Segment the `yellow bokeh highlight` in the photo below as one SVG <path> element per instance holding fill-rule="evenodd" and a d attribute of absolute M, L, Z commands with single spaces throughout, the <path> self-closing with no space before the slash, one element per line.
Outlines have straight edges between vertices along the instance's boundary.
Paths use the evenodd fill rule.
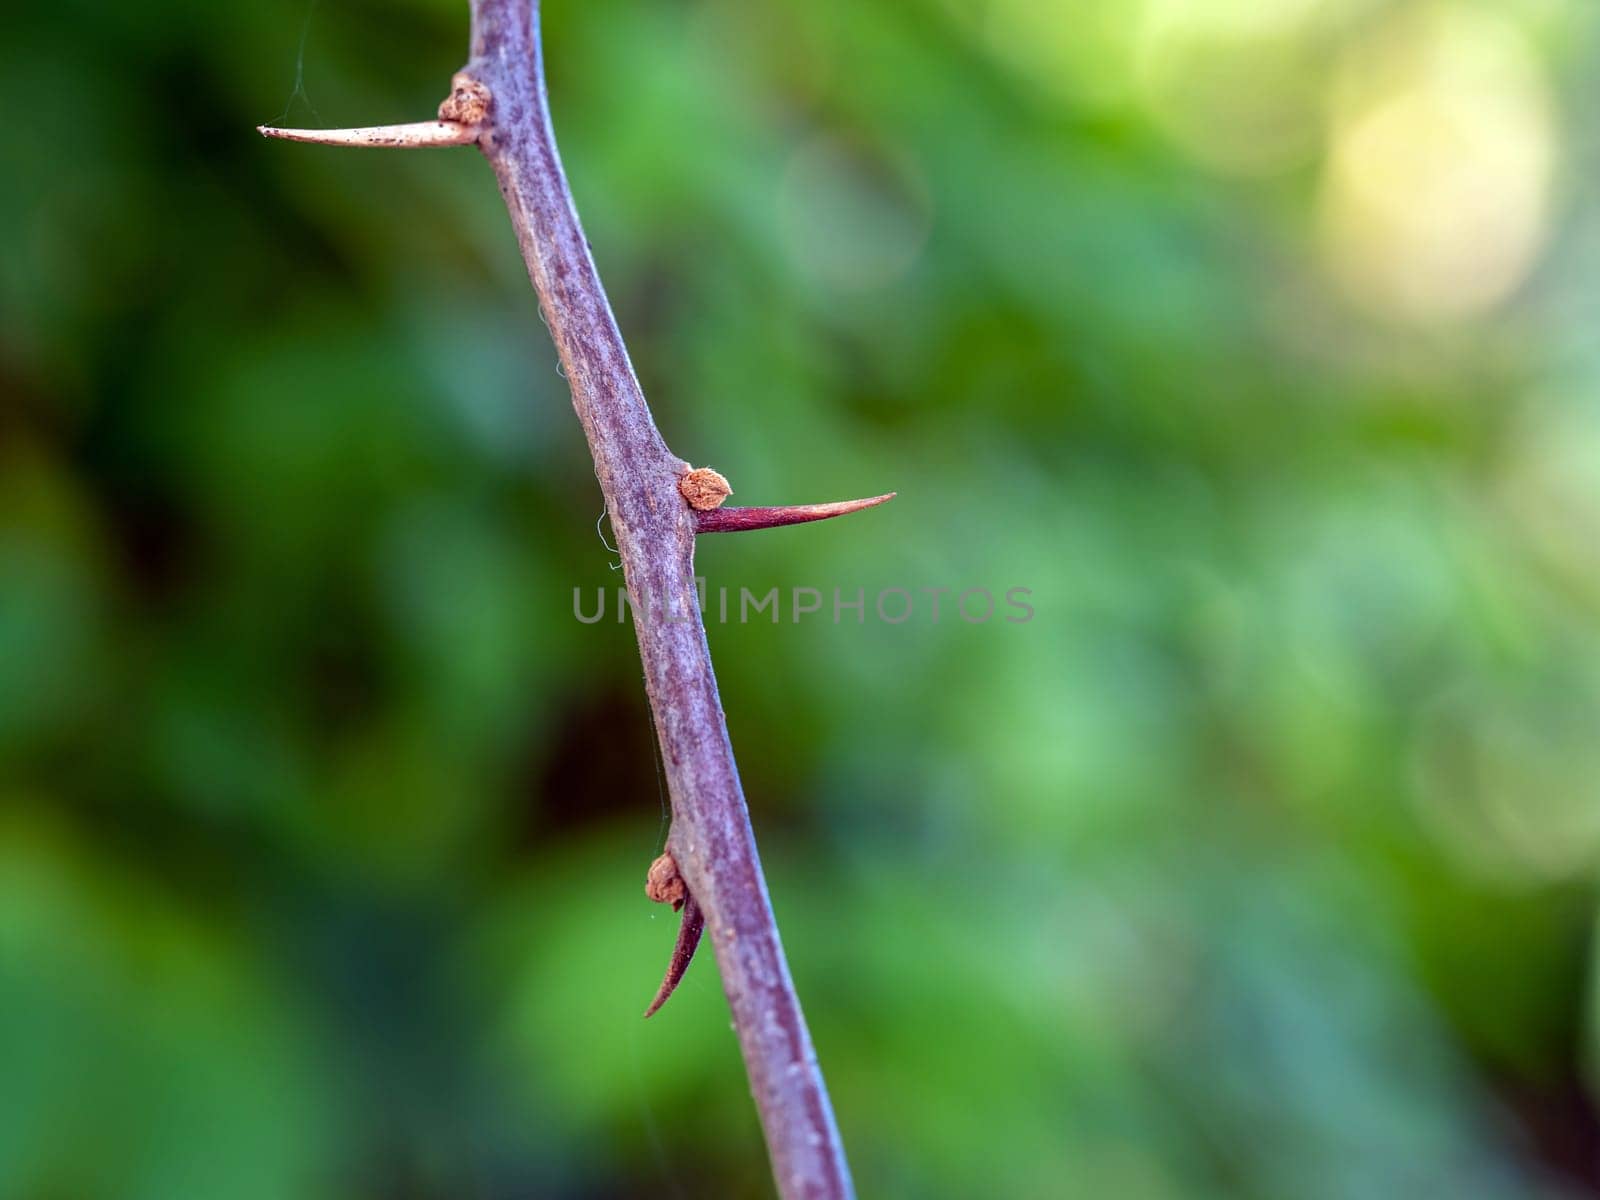
<path fill-rule="evenodd" d="M 1552 100 L 1541 64 L 1518 26 L 1482 9 L 1440 6 L 1393 23 L 1349 52 L 1335 90 L 1332 142 L 1319 196 L 1318 235 L 1323 258 L 1331 274 L 1360 304 L 1381 315 L 1404 320 L 1452 321 L 1484 314 L 1505 299 L 1525 280 L 1546 237 L 1551 183 L 1557 152 Z"/>

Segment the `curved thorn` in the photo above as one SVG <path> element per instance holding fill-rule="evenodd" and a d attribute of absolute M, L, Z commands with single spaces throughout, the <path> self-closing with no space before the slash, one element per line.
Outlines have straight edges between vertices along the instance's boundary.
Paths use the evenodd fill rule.
<path fill-rule="evenodd" d="M 682 920 L 667 972 L 654 998 L 644 1014 L 647 1019 L 658 1011 L 678 986 L 692 960 L 702 935 L 704 924 L 703 914 L 692 896 L 688 896 L 685 900 L 682 911 Z"/>
<path fill-rule="evenodd" d="M 263 136 L 297 142 L 337 146 L 412 149 L 467 145 L 476 142 L 480 131 L 478 126 L 453 121 L 434 120 L 404 124 L 324 130 L 291 129 L 257 126 Z"/>
<path fill-rule="evenodd" d="M 711 510 L 694 512 L 696 533 L 736 532 L 769 528 L 816 521 L 852 513 L 884 503 L 894 498 L 898 493 L 892 492 L 875 497 L 819 504 L 769 507 L 723 507 Z"/>

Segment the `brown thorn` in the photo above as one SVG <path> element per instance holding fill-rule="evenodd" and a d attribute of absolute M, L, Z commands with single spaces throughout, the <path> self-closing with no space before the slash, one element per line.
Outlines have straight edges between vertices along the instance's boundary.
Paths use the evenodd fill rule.
<path fill-rule="evenodd" d="M 480 130 L 478 126 L 454 121 L 436 120 L 393 125 L 322 130 L 292 129 L 258 126 L 258 131 L 265 137 L 304 143 L 348 147 L 413 149 L 468 145 L 478 141 Z"/>
<path fill-rule="evenodd" d="M 643 1015 L 647 1019 L 660 1009 L 675 990 L 689 967 L 702 936 L 704 924 L 703 914 L 691 894 L 684 900 L 682 908 L 682 921 L 666 974 L 654 998 Z"/>
<path fill-rule="evenodd" d="M 488 86 L 465 72 L 457 72 L 451 80 L 451 92 L 439 106 L 436 120 L 392 125 L 325 130 L 287 129 L 258 125 L 258 132 L 268 137 L 305 143 L 340 146 L 413 149 L 466 145 L 477 142 L 492 99 Z"/>
<path fill-rule="evenodd" d="M 674 910 L 682 910 L 682 921 L 667 972 L 655 997 L 644 1015 L 647 1019 L 662 1006 L 677 987 L 692 960 L 703 931 L 703 916 L 680 873 L 671 853 L 663 853 L 651 865 L 647 874 L 646 894 L 652 901 L 671 904 Z"/>
<path fill-rule="evenodd" d="M 877 497 L 820 504 L 770 507 L 723 507 L 707 511 L 695 511 L 696 534 L 755 530 L 816 521 L 849 514 L 884 503 L 894 498 L 898 493 L 891 492 Z"/>

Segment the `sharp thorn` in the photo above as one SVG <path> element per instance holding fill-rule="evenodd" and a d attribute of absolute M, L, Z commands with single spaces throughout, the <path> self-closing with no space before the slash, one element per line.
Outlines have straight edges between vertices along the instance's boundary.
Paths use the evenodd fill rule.
<path fill-rule="evenodd" d="M 411 149 L 467 145 L 478 141 L 480 130 L 478 126 L 454 121 L 434 120 L 406 124 L 323 130 L 289 129 L 258 125 L 258 132 L 267 137 L 297 142 L 334 146 Z"/>
<path fill-rule="evenodd" d="M 694 513 L 696 533 L 736 532 L 777 527 L 821 520 L 849 514 L 884 503 L 894 498 L 897 493 L 892 492 L 876 497 L 820 504 L 770 507 L 723 507 Z"/>
<path fill-rule="evenodd" d="M 660 1009 L 677 988 L 692 960 L 702 935 L 704 924 L 703 914 L 692 896 L 688 896 L 683 904 L 680 928 L 666 974 L 654 998 L 644 1014 L 647 1019 Z"/>

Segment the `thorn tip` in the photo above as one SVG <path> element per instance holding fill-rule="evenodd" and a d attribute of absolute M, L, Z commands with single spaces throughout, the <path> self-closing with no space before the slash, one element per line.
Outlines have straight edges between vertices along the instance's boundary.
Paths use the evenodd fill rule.
<path fill-rule="evenodd" d="M 778 527 L 821 520 L 849 514 L 887 502 L 897 496 L 896 491 L 874 497 L 821 504 L 766 507 L 724 507 L 695 513 L 696 533 L 735 532 Z"/>
<path fill-rule="evenodd" d="M 681 924 L 666 974 L 655 996 L 643 1015 L 647 1019 L 656 1013 L 673 993 L 681 981 L 691 962 L 702 936 L 704 925 L 703 915 L 692 895 L 688 895 L 683 902 Z"/>
<path fill-rule="evenodd" d="M 431 120 L 404 124 L 324 130 L 292 129 L 258 125 L 258 132 L 266 137 L 303 143 L 336 146 L 409 149 L 442 147 L 472 144 L 479 139 L 479 126 L 448 120 Z"/>

